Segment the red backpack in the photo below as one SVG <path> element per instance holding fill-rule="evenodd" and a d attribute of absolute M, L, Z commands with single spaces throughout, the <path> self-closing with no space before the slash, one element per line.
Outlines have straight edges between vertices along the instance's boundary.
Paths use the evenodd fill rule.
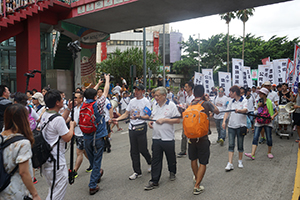
<path fill-rule="evenodd" d="M 96 103 L 94 102 L 90 103 L 83 103 L 83 104 L 80 110 L 79 119 L 79 126 L 82 132 L 86 134 L 90 134 L 96 132 L 97 128 L 96 117 L 94 113 L 94 110 L 93 105 Z"/>

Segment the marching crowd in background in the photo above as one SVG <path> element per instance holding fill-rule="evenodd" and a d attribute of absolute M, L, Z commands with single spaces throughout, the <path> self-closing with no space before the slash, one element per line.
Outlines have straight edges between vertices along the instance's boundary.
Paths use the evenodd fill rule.
<path fill-rule="evenodd" d="M 170 87 L 170 78 L 165 79 L 167 88 L 163 87 L 162 77 L 159 77 L 157 87 L 151 90 L 145 90 L 142 80 L 137 78 L 134 84 L 134 92 L 130 92 L 126 81 L 123 77 L 115 86 L 111 83 L 109 75 L 104 75 L 105 81 L 100 79 L 95 88 L 77 88 L 74 97 L 74 108 L 71 100 L 66 100 L 64 92 L 44 87 L 41 92 L 34 90 L 21 93 L 10 94 L 9 88 L 4 85 L 0 85 L 0 114 L 1 144 L 6 141 L 16 136 L 24 136 L 25 139 L 14 142 L 2 150 L 4 167 L 7 172 L 13 174 L 9 185 L 0 192 L 0 199 L 40 199 L 37 191 L 34 186 L 38 181 L 34 176 L 31 161 L 32 154 L 31 147 L 34 142 L 34 133 L 38 128 L 52 148 L 52 153 L 59 167 L 53 176 L 54 162 L 46 162 L 41 168 L 49 188 L 47 199 L 64 199 L 68 182 L 68 171 L 65 157 L 66 145 L 74 135 L 76 143 L 76 159 L 73 173 L 75 178 L 78 176 L 77 172 L 85 156 L 90 163 L 85 172 L 91 172 L 89 186 L 89 194 L 93 195 L 99 191 L 98 185 L 104 172 L 101 166 L 104 151 L 110 154 L 112 146 L 110 138 L 112 133 L 123 130 L 119 126 L 119 122 L 123 120 L 129 120 L 128 130 L 133 174 L 129 176 L 129 180 L 134 180 L 142 176 L 140 154 L 145 158 L 151 178 L 144 188 L 146 190 L 151 190 L 158 186 L 162 170 L 163 152 L 166 155 L 169 173 L 169 179 L 173 182 L 176 178 L 176 159 L 188 155 L 194 176 L 194 183 L 193 194 L 197 195 L 204 191 L 204 187 L 200 185 L 205 173 L 210 155 L 210 142 L 208 137 L 210 130 L 202 137 L 194 138 L 189 138 L 183 128 L 180 151 L 176 156 L 175 149 L 175 131 L 174 124 L 181 123 L 182 112 L 190 106 L 200 104 L 207 118 L 214 119 L 218 135 L 217 143 L 223 146 L 226 139 L 228 139 L 228 162 L 224 171 L 230 171 L 234 169 L 233 160 L 235 141 L 237 141 L 238 159 L 238 167 L 243 168 L 243 154 L 254 161 L 257 146 L 266 142 L 268 147 L 266 156 L 271 160 L 274 156 L 272 152 L 272 130 L 278 114 L 278 105 L 284 105 L 291 101 L 295 102 L 292 125 L 297 131 L 300 139 L 300 99 L 298 94 L 294 95 L 286 83 L 277 86 L 267 81 L 260 87 L 245 88 L 236 86 L 231 86 L 229 94 L 225 94 L 223 87 L 213 88 L 209 94 L 205 94 L 203 85 L 195 85 L 190 81 L 181 86 L 175 96 Z M 80 119 L 84 108 L 89 108 L 93 114 L 95 126 L 93 130 L 89 127 L 82 127 Z M 253 132 L 252 153 L 244 153 L 244 137 L 249 132 Z M 148 151 L 147 134 L 147 128 L 153 129 L 152 138 L 152 154 Z M 287 126 L 279 124 L 277 132 L 287 132 Z M 74 109 L 74 118 L 70 113 Z M 104 88 L 99 87 L 104 82 Z M 53 115 L 58 115 L 54 119 Z"/>

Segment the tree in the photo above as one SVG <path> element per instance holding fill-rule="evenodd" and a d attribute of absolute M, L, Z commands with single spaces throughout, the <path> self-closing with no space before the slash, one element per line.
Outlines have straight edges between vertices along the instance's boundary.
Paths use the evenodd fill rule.
<path fill-rule="evenodd" d="M 228 31 L 227 32 L 227 72 L 229 72 L 229 24 L 232 18 L 233 20 L 235 17 L 235 13 L 233 12 L 226 12 L 228 13 L 221 14 L 221 19 L 226 21 Z"/>
<path fill-rule="evenodd" d="M 245 38 L 245 24 L 248 20 L 250 16 L 253 16 L 253 12 L 256 10 L 253 8 L 247 8 L 249 9 L 245 9 L 237 11 L 236 14 L 237 18 L 241 20 L 243 23 L 243 40 L 242 55 L 242 59 L 244 60 Z"/>
<path fill-rule="evenodd" d="M 109 73 L 115 77 L 115 82 L 119 82 L 121 85 L 121 81 L 120 78 L 122 77 L 126 79 L 124 80 L 127 80 L 129 86 L 130 74 L 130 66 L 135 64 L 136 68 L 136 73 L 137 77 L 141 77 L 143 74 L 143 50 L 140 48 L 135 47 L 137 48 L 131 47 L 133 48 L 128 49 L 123 52 L 120 51 L 120 49 L 116 49 L 114 53 L 109 55 L 108 54 L 108 58 L 100 63 L 97 63 L 97 72 L 99 73 L 106 72 L 104 73 Z M 146 66 L 152 70 L 152 74 L 156 74 L 158 69 L 158 66 L 162 65 L 159 58 L 158 57 L 155 53 L 150 53 L 148 50 L 146 53 Z"/>

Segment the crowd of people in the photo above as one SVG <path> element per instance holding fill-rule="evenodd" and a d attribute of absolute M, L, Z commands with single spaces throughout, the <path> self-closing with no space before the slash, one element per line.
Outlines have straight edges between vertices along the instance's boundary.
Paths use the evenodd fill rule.
<path fill-rule="evenodd" d="M 73 101 L 65 99 L 65 94 L 55 89 L 43 88 L 41 92 L 34 90 L 21 93 L 10 94 L 9 88 L 4 85 L 0 85 L 0 124 L 2 129 L 1 138 L 5 141 L 18 135 L 23 135 L 26 139 L 15 142 L 3 151 L 3 160 L 6 172 L 11 172 L 18 165 L 17 171 L 13 175 L 10 184 L 0 194 L 0 199 L 21 199 L 25 197 L 35 199 L 40 199 L 37 191 L 34 186 L 38 181 L 34 176 L 31 161 L 32 154 L 31 147 L 34 142 L 34 131 L 42 128 L 42 134 L 51 147 L 53 156 L 58 158 L 55 162 L 59 166 L 55 173 L 57 178 L 53 180 L 54 162 L 46 162 L 41 168 L 49 188 L 47 199 L 64 199 L 68 182 L 68 171 L 65 156 L 66 145 L 74 135 L 76 143 L 76 159 L 73 173 L 75 178 L 85 155 L 90 164 L 86 171 L 91 173 L 90 180 L 88 186 L 90 196 L 95 194 L 100 190 L 98 185 L 104 172 L 101 166 L 104 150 L 109 154 L 112 150 L 110 137 L 115 125 L 120 132 L 119 122 L 123 120 L 129 120 L 128 130 L 133 174 L 129 175 L 129 180 L 134 180 L 142 176 L 140 154 L 145 158 L 151 178 L 144 188 L 146 190 L 152 190 L 158 186 L 162 170 L 163 152 L 166 155 L 170 181 L 176 180 L 177 164 L 176 159 L 187 156 L 191 161 L 191 169 L 194 175 L 194 183 L 193 194 L 197 195 L 203 192 L 204 188 L 201 184 L 210 156 L 210 142 L 208 137 L 210 130 L 203 137 L 197 138 L 188 138 L 183 130 L 180 151 L 176 156 L 175 143 L 175 130 L 174 125 L 181 122 L 180 118 L 184 109 L 191 105 L 201 104 L 207 117 L 215 120 L 216 127 L 218 134 L 218 142 L 222 147 L 226 139 L 228 140 L 228 162 L 225 168 L 228 172 L 234 169 L 233 160 L 235 141 L 237 141 L 238 159 L 238 167 L 243 169 L 243 155 L 254 160 L 258 144 L 266 142 L 268 147 L 266 156 L 271 160 L 274 156 L 272 152 L 272 129 L 278 112 L 277 105 L 283 105 L 291 101 L 295 102 L 294 124 L 300 137 L 300 99 L 298 94 L 294 96 L 286 83 L 276 87 L 267 81 L 260 87 L 245 88 L 236 86 L 231 86 L 229 94 L 225 94 L 223 87 L 213 88 L 211 93 L 205 94 L 203 86 L 187 82 L 181 87 L 175 96 L 171 89 L 160 86 L 146 92 L 143 84 L 139 80 L 133 85 L 134 93 L 129 92 L 126 80 L 122 77 L 119 85 L 113 86 L 108 75 L 104 75 L 105 82 L 101 78 L 94 88 L 76 88 L 73 106 Z M 83 108 L 90 106 L 93 111 L 95 130 L 90 133 L 83 131 L 80 116 Z M 252 153 L 244 153 L 244 137 L 248 132 L 253 132 Z M 147 137 L 148 128 L 152 129 L 152 153 L 148 150 Z M 287 131 L 286 126 L 279 126 L 277 131 Z M 52 120 L 48 120 L 54 115 L 59 115 Z M 74 117 L 70 114 L 73 109 Z M 100 88 L 103 82 L 105 87 Z M 54 180 L 55 186 L 51 188 Z M 257 118 L 258 114 L 262 118 Z"/>

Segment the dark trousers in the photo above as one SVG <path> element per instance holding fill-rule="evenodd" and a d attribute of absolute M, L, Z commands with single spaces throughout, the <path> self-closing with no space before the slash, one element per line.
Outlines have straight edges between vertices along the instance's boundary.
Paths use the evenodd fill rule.
<path fill-rule="evenodd" d="M 139 131 L 133 130 L 129 130 L 130 148 L 130 153 L 132 161 L 132 164 L 134 172 L 138 174 L 142 174 L 140 164 L 140 153 L 142 154 L 149 166 L 151 163 L 151 156 L 147 148 L 147 127 L 146 122 L 143 130 Z"/>
<path fill-rule="evenodd" d="M 168 167 L 169 172 L 174 172 L 172 173 L 176 174 L 176 163 L 175 146 L 175 142 L 174 140 L 170 141 L 163 141 L 159 139 L 153 139 L 152 146 L 152 156 L 151 173 L 151 177 L 152 175 L 151 181 L 155 183 L 158 183 L 161 176 L 162 167 L 163 153 L 164 151 L 166 156 Z"/>

